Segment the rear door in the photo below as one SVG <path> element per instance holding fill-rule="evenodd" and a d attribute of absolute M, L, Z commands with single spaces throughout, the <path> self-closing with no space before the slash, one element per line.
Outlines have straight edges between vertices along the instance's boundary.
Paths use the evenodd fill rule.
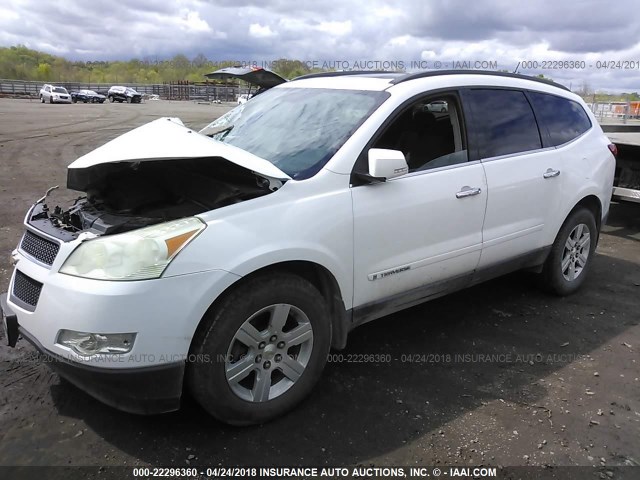
<path fill-rule="evenodd" d="M 562 179 L 559 157 L 553 147 L 545 148 L 535 115 L 526 93 L 516 89 L 482 88 L 465 89 L 463 100 L 470 110 L 472 116 L 471 129 L 473 156 L 480 159 L 484 168 L 490 193 L 483 230 L 483 249 L 478 268 L 482 269 L 528 254 L 544 247 L 544 231 L 561 197 Z"/>

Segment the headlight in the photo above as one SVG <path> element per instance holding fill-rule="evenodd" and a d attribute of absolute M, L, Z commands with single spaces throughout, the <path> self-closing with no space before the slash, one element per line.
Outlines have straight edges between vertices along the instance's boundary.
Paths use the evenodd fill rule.
<path fill-rule="evenodd" d="M 69 330 L 59 330 L 58 337 L 56 343 L 63 346 L 70 348 L 80 355 L 87 356 L 98 354 L 122 354 L 130 352 L 135 341 L 136 333 L 99 334 L 93 333 L 80 332 Z"/>
<path fill-rule="evenodd" d="M 100 280 L 138 280 L 158 278 L 178 252 L 202 231 L 206 225 L 196 217 L 192 217 L 164 223 L 124 233 L 87 241 L 77 247 L 62 266 L 59 273 Z"/>

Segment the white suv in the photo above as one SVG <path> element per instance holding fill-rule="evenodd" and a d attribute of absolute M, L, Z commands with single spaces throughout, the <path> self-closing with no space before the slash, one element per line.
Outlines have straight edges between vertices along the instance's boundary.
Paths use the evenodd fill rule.
<path fill-rule="evenodd" d="M 63 87 L 46 84 L 40 89 L 39 96 L 41 103 L 72 103 L 72 98 L 68 91 Z"/>
<path fill-rule="evenodd" d="M 287 411 L 309 393 L 320 376 L 331 348 L 345 348 L 348 332 L 360 324 L 508 272 L 525 268 L 539 272 L 549 290 L 561 295 L 573 293 L 586 280 L 601 226 L 608 213 L 614 174 L 614 148 L 582 100 L 560 85 L 517 75 L 476 72 L 438 72 L 413 74 L 343 73 L 313 75 L 279 85 L 229 112 L 198 133 L 172 118 L 161 118 L 125 134 L 75 161 L 68 168 L 68 188 L 86 192 L 70 209 L 49 206 L 46 194 L 27 214 L 25 235 L 14 254 L 15 268 L 2 308 L 9 343 L 14 344 L 20 334 L 48 357 L 61 375 L 100 400 L 126 411 L 146 414 L 178 409 L 184 383 L 209 413 L 233 425 L 263 422 Z M 445 112 L 432 113 L 428 105 L 447 103 Z"/>

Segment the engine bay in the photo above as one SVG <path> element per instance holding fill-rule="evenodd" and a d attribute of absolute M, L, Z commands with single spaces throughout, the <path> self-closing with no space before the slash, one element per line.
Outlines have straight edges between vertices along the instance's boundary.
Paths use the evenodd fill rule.
<path fill-rule="evenodd" d="M 69 169 L 67 183 L 69 189 L 84 192 L 70 207 L 48 206 L 46 196 L 37 203 L 30 213 L 28 222 L 37 228 L 65 241 L 69 240 L 86 231 L 101 235 L 120 233 L 171 220 L 191 216 L 268 194 L 278 189 L 268 179 L 237 165 L 220 158 L 198 158 L 169 160 L 108 163 L 81 169 Z"/>

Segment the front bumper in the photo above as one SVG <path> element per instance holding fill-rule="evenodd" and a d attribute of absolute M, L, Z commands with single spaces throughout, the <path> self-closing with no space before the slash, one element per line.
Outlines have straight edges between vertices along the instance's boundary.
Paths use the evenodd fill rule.
<path fill-rule="evenodd" d="M 185 366 L 185 362 L 178 362 L 151 367 L 120 369 L 101 368 L 74 362 L 46 350 L 41 343 L 24 329 L 18 326 L 16 315 L 6 303 L 6 294 L 1 294 L 0 299 L 0 313 L 5 323 L 5 332 L 10 345 L 17 340 L 18 332 L 37 349 L 42 356 L 43 362 L 65 379 L 90 395 L 106 404 L 126 412 L 138 414 L 156 414 L 179 410 Z"/>

